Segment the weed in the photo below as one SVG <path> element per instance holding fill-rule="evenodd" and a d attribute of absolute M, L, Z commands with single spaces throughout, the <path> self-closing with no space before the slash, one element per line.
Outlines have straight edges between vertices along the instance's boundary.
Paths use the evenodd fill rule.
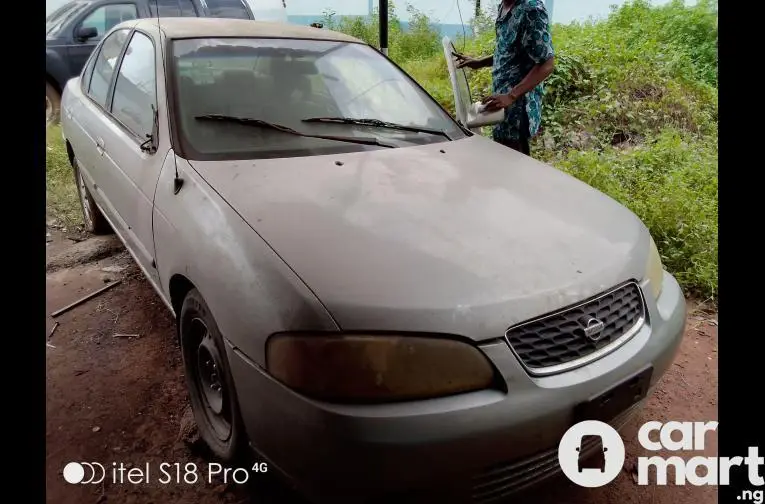
<path fill-rule="evenodd" d="M 71 166 L 68 157 L 59 126 L 50 126 L 46 133 L 46 201 L 48 218 L 54 218 L 62 227 L 73 228 L 82 224 L 82 216 L 76 187 Z"/>

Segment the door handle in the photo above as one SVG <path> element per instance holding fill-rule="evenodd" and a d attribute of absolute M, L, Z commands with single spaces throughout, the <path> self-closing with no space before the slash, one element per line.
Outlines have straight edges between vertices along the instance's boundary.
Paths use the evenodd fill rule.
<path fill-rule="evenodd" d="M 103 156 L 105 151 L 105 146 L 104 141 L 102 138 L 98 137 L 96 140 L 96 146 L 97 150 L 101 156 Z"/>

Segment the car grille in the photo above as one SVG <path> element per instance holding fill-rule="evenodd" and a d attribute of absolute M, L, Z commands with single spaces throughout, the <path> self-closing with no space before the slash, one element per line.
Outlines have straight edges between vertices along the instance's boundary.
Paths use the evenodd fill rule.
<path fill-rule="evenodd" d="M 534 485 L 561 472 L 558 460 L 558 448 L 557 446 L 546 451 L 519 461 L 495 465 L 482 472 L 473 478 L 471 501 L 475 504 L 490 504 Z M 619 430 L 637 413 L 644 403 L 640 402 L 634 405 L 614 418 L 610 423 L 615 428 Z M 585 442 L 583 451 L 586 456 L 592 455 L 599 445 L 598 441 Z"/>
<path fill-rule="evenodd" d="M 511 328 L 505 333 L 508 343 L 524 365 L 533 374 L 550 374 L 572 368 L 599 357 L 610 350 L 613 344 L 618 342 L 623 343 L 642 326 L 645 319 L 645 305 L 641 291 L 637 283 L 632 281 L 584 302 Z M 602 330 L 596 335 L 597 341 L 586 336 L 584 332 L 586 321 L 593 317 L 603 323 Z"/>

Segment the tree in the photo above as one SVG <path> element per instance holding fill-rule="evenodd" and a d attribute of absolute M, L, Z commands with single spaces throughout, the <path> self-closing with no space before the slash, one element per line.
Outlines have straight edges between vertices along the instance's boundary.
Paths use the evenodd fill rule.
<path fill-rule="evenodd" d="M 475 0 L 475 9 L 474 16 L 476 19 L 479 18 L 479 17 L 481 13 L 481 0 Z"/>

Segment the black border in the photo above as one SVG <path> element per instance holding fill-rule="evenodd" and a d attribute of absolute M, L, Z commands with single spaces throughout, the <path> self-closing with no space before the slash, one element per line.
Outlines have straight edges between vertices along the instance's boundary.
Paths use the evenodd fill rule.
<path fill-rule="evenodd" d="M 42 75 L 45 71 L 45 47 L 33 48 L 45 44 L 41 29 L 39 38 L 11 41 L 5 68 L 7 82 L 17 84 L 9 86 L 3 101 L 6 121 L 5 147 L 13 162 L 6 162 L 5 187 L 10 189 L 2 200 L 5 210 L 8 238 L 5 250 L 9 256 L 4 262 L 12 278 L 16 272 L 25 274 L 16 281 L 6 281 L 6 287 L 13 286 L 25 295 L 7 297 L 13 300 L 9 308 L 11 327 L 8 332 L 13 338 L 12 373 L 22 380 L 19 387 L 8 387 L 10 404 L 18 405 L 21 416 L 8 422 L 12 427 L 5 437 L 7 448 L 6 468 L 13 471 L 15 484 L 29 493 L 24 499 L 30 502 L 46 502 L 46 348 L 42 341 L 46 330 L 45 275 L 46 249 L 42 239 L 46 226 L 46 130 L 43 124 L 43 100 L 30 82 L 34 82 L 32 61 L 40 61 Z M 20 2 L 8 20 L 11 25 L 24 20 L 44 19 L 43 2 Z M 41 74 L 38 87 L 41 93 L 44 78 Z M 39 108 L 37 113 L 30 105 L 37 103 Z M 16 202 L 23 202 L 21 209 Z M 11 491 L 6 487 L 6 496 Z"/>
<path fill-rule="evenodd" d="M 757 240 L 750 242 L 752 235 L 740 232 L 753 225 L 755 232 L 759 231 L 758 216 L 762 211 L 758 204 L 762 201 L 762 186 L 757 183 L 746 183 L 740 178 L 762 166 L 759 133 L 763 131 L 762 118 L 763 99 L 754 73 L 743 74 L 741 68 L 758 68 L 761 56 L 741 51 L 741 47 L 758 47 L 759 33 L 755 27 L 744 28 L 741 23 L 742 10 L 735 7 L 745 6 L 750 20 L 755 22 L 761 19 L 759 12 L 765 11 L 761 2 L 733 3 L 719 1 L 718 34 L 718 84 L 719 162 L 722 181 L 719 197 L 722 207 L 719 222 L 722 232 L 718 235 L 728 243 L 720 247 L 719 266 L 724 275 L 720 285 L 725 297 L 721 303 L 724 322 L 724 333 L 718 340 L 718 416 L 718 457 L 747 457 L 749 447 L 759 447 L 759 457 L 765 457 L 765 415 L 762 411 L 765 359 L 765 347 L 758 315 L 763 312 L 761 298 L 757 295 L 759 262 Z M 718 502 L 754 502 L 740 499 L 742 490 L 765 490 L 750 483 L 746 466 L 731 468 L 729 485 L 718 487 Z M 742 84 L 751 77 L 755 87 L 751 89 Z M 765 478 L 765 466 L 760 465 L 759 475 Z M 738 284 L 738 292 L 734 291 L 734 282 Z"/>

